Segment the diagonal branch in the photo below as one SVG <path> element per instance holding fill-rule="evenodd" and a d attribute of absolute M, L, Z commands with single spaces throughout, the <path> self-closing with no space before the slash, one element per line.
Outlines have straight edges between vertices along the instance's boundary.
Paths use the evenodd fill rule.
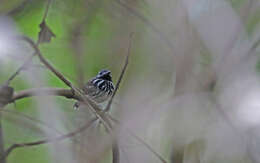
<path fill-rule="evenodd" d="M 130 54 L 131 45 L 133 34 L 132 32 L 130 35 L 129 45 L 128 46 L 126 58 L 125 63 L 121 72 L 118 80 L 116 84 L 115 91 L 114 90 L 113 94 L 105 108 L 104 111 L 107 112 L 110 110 L 111 106 L 112 103 L 115 95 L 116 95 L 117 91 L 119 88 L 119 86 L 125 73 L 128 63 Z"/>
<path fill-rule="evenodd" d="M 45 10 L 44 15 L 42 21 L 45 21 L 47 17 L 47 16 L 50 6 L 52 0 L 48 0 L 46 9 Z"/>
<path fill-rule="evenodd" d="M 18 69 L 11 75 L 5 83 L 5 85 L 9 85 L 12 80 L 18 75 L 19 75 L 24 68 L 29 64 L 31 63 L 34 56 L 35 56 L 35 52 L 34 52 Z M 42 22 L 44 22 L 47 16 L 51 2 L 51 0 L 48 0 L 46 9 L 45 10 L 44 15 L 42 19 Z M 28 2 L 32 1 L 31 0 L 27 0 L 22 3 L 26 4 Z M 36 44 L 38 46 L 40 42 L 39 43 L 40 39 L 39 37 Z"/>
<path fill-rule="evenodd" d="M 29 57 L 27 59 L 15 72 L 11 75 L 5 83 L 5 85 L 7 85 L 8 86 L 13 79 L 18 75 L 19 75 L 22 70 L 24 70 L 25 67 L 29 64 L 30 64 L 34 56 L 34 54 Z"/>
<path fill-rule="evenodd" d="M 85 125 L 79 128 L 72 132 L 53 138 L 49 139 L 45 139 L 37 141 L 27 143 L 23 143 L 15 144 L 11 145 L 3 154 L 0 159 L 0 163 L 3 159 L 4 161 L 12 151 L 17 148 L 26 147 L 30 147 L 38 145 L 45 144 L 53 142 L 61 141 L 65 139 L 67 139 L 73 137 L 78 134 L 82 132 L 91 126 L 92 123 L 98 119 L 96 118 L 93 119 L 85 124 Z"/>
<path fill-rule="evenodd" d="M 163 163 L 167 163 L 167 161 L 158 153 L 147 143 L 138 136 L 132 131 L 130 129 L 126 128 L 126 131 L 138 141 L 142 144 L 150 151 Z M 118 125 L 120 125 L 120 124 L 119 120 L 116 119 L 109 115 L 109 118 Z"/>
<path fill-rule="evenodd" d="M 79 89 L 73 86 L 73 84 L 64 76 L 57 70 L 44 58 L 39 49 L 37 45 L 30 38 L 25 36 L 22 36 L 19 38 L 27 42 L 28 42 L 35 51 L 36 54 L 39 58 L 42 63 L 54 74 L 62 81 L 68 86 L 69 86 L 75 95 L 76 96 L 78 96 L 83 103 L 88 106 L 91 106 L 89 107 L 88 107 L 93 114 L 100 119 L 102 123 L 106 129 L 109 133 L 112 133 L 112 127 L 113 126 L 109 125 L 109 119 L 102 113 L 100 108 L 96 103 L 96 102 L 91 99 L 86 95 Z"/>
<path fill-rule="evenodd" d="M 28 120 L 34 123 L 36 123 L 48 128 L 49 129 L 55 132 L 60 135 L 64 135 L 66 133 L 61 132 L 61 131 L 54 127 L 53 126 L 52 124 L 49 124 L 45 122 L 30 116 L 19 112 L 5 109 L 1 109 L 3 110 L 0 110 L 1 115 L 3 112 L 3 115 L 8 114 L 12 114 L 10 115 L 25 119 L 26 120 Z M 73 142 L 77 145 L 82 145 L 82 141 L 81 143 L 80 141 L 76 139 L 72 139 Z M 84 147 L 83 150 L 86 150 Z"/>
<path fill-rule="evenodd" d="M 13 9 L 9 11 L 8 11 L 7 15 L 11 17 L 16 15 L 22 11 L 23 11 L 23 10 L 26 6 L 26 4 L 27 6 L 29 2 L 30 4 L 32 0 L 25 0 L 18 5 L 18 6 Z"/>
<path fill-rule="evenodd" d="M 78 88 L 74 87 L 72 83 L 49 63 L 43 56 L 40 51 L 37 45 L 30 38 L 23 36 L 22 35 L 21 39 L 29 43 L 35 51 L 36 54 L 39 58 L 42 63 L 53 73 L 68 86 L 70 87 L 72 92 L 73 92 L 73 96 L 78 97 L 85 104 L 89 106 L 90 111 L 95 114 L 96 117 L 100 119 L 105 128 L 108 133 L 112 134 L 112 131 L 113 127 L 109 120 L 101 110 L 97 104 L 80 90 Z M 106 108 L 108 111 L 110 107 L 113 99 L 118 89 L 128 64 L 128 60 L 130 53 L 131 43 L 131 39 L 130 40 L 128 50 L 128 55 L 127 53 L 126 61 L 118 81 L 116 85 L 116 89 L 113 94 Z M 113 161 L 114 163 L 118 163 L 119 161 L 119 150 L 118 146 L 116 142 L 115 143 L 114 141 L 112 151 L 113 149 Z M 129 37 L 132 38 L 132 34 Z"/>

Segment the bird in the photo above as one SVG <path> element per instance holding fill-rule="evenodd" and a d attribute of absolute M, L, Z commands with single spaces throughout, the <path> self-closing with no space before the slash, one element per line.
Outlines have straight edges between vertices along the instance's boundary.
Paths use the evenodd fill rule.
<path fill-rule="evenodd" d="M 114 91 L 114 85 L 112 80 L 111 71 L 104 69 L 100 71 L 99 71 L 97 75 L 86 83 L 82 89 L 84 93 L 97 103 L 102 103 L 109 99 L 109 97 L 111 97 Z M 74 109 L 75 109 L 79 108 L 80 104 L 80 102 L 78 101 L 73 105 Z"/>

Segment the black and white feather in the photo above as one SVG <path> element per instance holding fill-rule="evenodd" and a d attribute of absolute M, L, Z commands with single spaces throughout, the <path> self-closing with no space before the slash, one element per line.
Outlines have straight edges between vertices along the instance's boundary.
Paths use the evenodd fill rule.
<path fill-rule="evenodd" d="M 98 75 L 87 82 L 83 89 L 84 93 L 94 100 L 95 102 L 100 103 L 104 102 L 105 101 L 110 97 L 112 96 L 114 90 L 114 86 L 112 81 L 111 72 L 108 70 L 102 70 L 97 74 Z M 74 108 L 78 108 L 79 106 L 79 102 L 75 103 Z"/>

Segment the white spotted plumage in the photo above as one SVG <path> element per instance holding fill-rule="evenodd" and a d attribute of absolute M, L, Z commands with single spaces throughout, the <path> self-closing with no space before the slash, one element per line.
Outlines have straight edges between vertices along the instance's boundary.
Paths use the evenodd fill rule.
<path fill-rule="evenodd" d="M 114 90 L 114 86 L 112 81 L 112 77 L 110 75 L 111 72 L 108 70 L 102 70 L 97 74 L 98 75 L 87 82 L 83 89 L 84 93 L 94 100 L 95 102 L 100 103 L 104 102 L 105 101 L 110 97 L 112 96 Z M 78 108 L 79 107 L 79 103 L 77 101 L 74 105 L 74 108 Z"/>

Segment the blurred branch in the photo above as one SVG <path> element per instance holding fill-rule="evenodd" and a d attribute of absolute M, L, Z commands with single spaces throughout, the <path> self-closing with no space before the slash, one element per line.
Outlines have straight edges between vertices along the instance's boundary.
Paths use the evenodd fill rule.
<path fill-rule="evenodd" d="M 79 128 L 74 131 L 67 134 L 63 135 L 50 139 L 45 139 L 37 141 L 27 143 L 23 143 L 15 144 L 11 145 L 3 154 L 0 159 L 0 162 L 8 157 L 8 156 L 14 149 L 24 147 L 30 147 L 38 145 L 45 144 L 53 142 L 55 142 L 70 138 L 80 133 L 88 128 L 93 122 L 97 120 L 97 118 L 95 118 L 90 121 L 86 123 L 86 124 Z"/>
<path fill-rule="evenodd" d="M 2 125 L 2 116 L 0 112 L 0 155 L 3 155 L 5 153 L 4 148 L 4 139 L 3 134 L 4 136 Z M 6 159 L 4 158 L 2 159 L 0 159 L 0 163 L 6 163 Z M 3 109 L 1 106 L 0 109 Z"/>
<path fill-rule="evenodd" d="M 77 96 L 73 93 L 73 91 L 69 89 L 57 88 L 33 88 L 31 89 L 25 90 L 15 93 L 14 94 L 10 103 L 15 101 L 21 99 L 34 96 L 62 96 L 70 99 L 72 98 L 78 100 L 81 98 Z M 119 148 L 116 142 L 114 142 L 112 146 L 113 162 L 114 163 L 119 163 L 120 153 Z M 28 119 L 32 120 L 32 118 L 24 115 L 21 115 L 24 117 Z M 109 127 L 112 128 L 112 124 L 110 123 L 108 123 Z M 7 112 L 11 112 L 12 111 L 2 110 L 3 111 Z M 40 120 L 39 122 L 42 123 Z M 46 126 L 49 127 L 49 126 L 50 125 Z M 33 120 L 35 121 L 34 118 Z M 38 120 L 36 121 L 38 122 Z M 77 143 L 79 143 L 78 141 Z"/>
<path fill-rule="evenodd" d="M 82 28 L 83 24 L 79 24 L 75 26 L 71 34 L 72 36 L 70 43 L 73 50 L 74 50 L 76 73 L 78 85 L 81 89 L 82 88 L 84 84 L 84 72 L 83 67 L 84 63 L 83 50 L 83 45 L 82 47 L 83 40 L 81 39 L 81 35 L 83 27 Z"/>
<path fill-rule="evenodd" d="M 35 124 L 36 123 L 48 128 L 49 129 L 56 132 L 56 133 L 61 134 L 65 134 L 61 132 L 54 127 L 53 126 L 53 125 L 48 124 L 45 122 L 30 116 L 17 111 L 12 110 L 2 109 L 1 111 L 0 109 L 0 113 L 4 115 L 8 114 L 12 114 L 10 115 L 15 116 L 19 118 L 23 118 L 23 119 L 31 121 Z"/>
<path fill-rule="evenodd" d="M 249 51 L 249 55 L 255 51 L 260 44 L 260 37 L 259 39 L 255 41 Z"/>
<path fill-rule="evenodd" d="M 83 38 L 86 36 L 82 35 L 83 32 L 87 34 L 90 29 L 91 28 L 86 28 L 86 25 L 91 24 L 93 20 L 95 20 L 97 14 L 102 4 L 103 0 L 95 0 L 93 1 L 86 1 L 86 4 L 84 8 L 85 17 L 76 24 L 75 25 L 72 30 L 71 35 L 70 43 L 72 48 L 74 51 L 76 72 L 77 74 L 77 81 L 80 88 L 82 88 L 84 85 L 84 80 L 85 82 L 84 75 L 84 67 L 85 63 L 84 58 L 84 46 L 86 46 Z"/>
<path fill-rule="evenodd" d="M 133 34 L 132 32 L 130 35 L 129 43 L 127 51 L 127 53 L 124 65 L 120 74 L 119 79 L 118 79 L 116 84 L 115 91 L 114 90 L 113 94 L 105 108 L 104 111 L 107 112 L 110 110 L 112 102 L 113 102 L 114 97 L 117 92 L 117 91 L 119 88 L 119 86 L 125 73 L 128 63 L 130 54 L 131 45 Z"/>
<path fill-rule="evenodd" d="M 47 68 L 52 72 L 61 80 L 68 86 L 71 87 L 73 87 L 72 83 L 68 80 L 58 71 L 44 58 L 39 49 L 37 44 L 34 43 L 33 40 L 28 37 L 24 36 L 22 36 L 21 39 L 29 43 L 33 49 L 34 49 L 36 54 L 39 58 L 40 60 L 46 67 Z"/>
<path fill-rule="evenodd" d="M 5 116 L 7 114 L 12 114 L 10 115 L 15 116 L 19 118 L 23 118 L 23 119 L 31 121 L 35 124 L 36 123 L 48 128 L 49 129 L 59 134 L 59 135 L 63 135 L 66 134 L 62 132 L 57 129 L 52 125 L 54 124 L 49 124 L 45 122 L 30 116 L 19 112 L 17 111 L 9 110 L 5 109 L 1 109 L 0 112 L 1 115 Z M 72 139 L 73 142 L 78 145 L 82 146 L 82 142 L 80 142 L 80 141 L 76 139 Z M 86 149 L 87 148 L 83 148 L 83 150 L 86 150 L 87 153 L 87 150 Z"/>
<path fill-rule="evenodd" d="M 27 67 L 28 64 L 30 64 L 35 54 L 34 54 L 29 57 L 27 59 L 15 72 L 11 75 L 5 83 L 5 85 L 9 85 L 12 80 L 18 75 L 19 75 L 22 70 L 26 67 Z"/>
<path fill-rule="evenodd" d="M 46 20 L 49 9 L 50 5 L 52 0 L 48 0 L 46 8 L 44 14 L 42 21 L 45 21 Z"/>
<path fill-rule="evenodd" d="M 133 132 L 129 129 L 127 128 L 125 128 L 127 132 L 130 132 L 128 133 L 132 136 L 138 141 L 142 144 L 150 151 L 163 163 L 167 163 L 167 161 L 158 153 L 147 143 L 139 137 Z M 109 115 L 109 118 L 114 122 L 119 125 L 120 125 L 120 124 L 119 120 L 116 119 Z"/>
<path fill-rule="evenodd" d="M 7 15 L 9 16 L 13 16 L 22 11 L 28 3 L 29 3 L 33 0 L 24 0 L 24 1 L 19 4 L 21 5 L 19 5 L 13 9 L 8 12 Z"/>
<path fill-rule="evenodd" d="M 173 49 L 173 45 L 171 41 L 167 38 L 167 36 L 163 35 L 165 34 L 161 32 L 152 22 L 139 12 L 136 10 L 132 8 L 126 4 L 122 2 L 120 1 L 122 0 L 114 0 L 115 2 L 116 3 L 127 10 L 130 13 L 141 20 L 142 22 L 152 29 L 152 31 L 156 33 L 157 35 L 158 33 L 159 38 L 163 40 L 172 51 Z"/>
<path fill-rule="evenodd" d="M 9 103 L 7 102 L 12 98 L 14 90 L 12 89 L 14 88 L 5 85 L 4 86 L 0 86 L 0 110 L 4 109 L 5 105 Z M 4 154 L 4 144 L 5 146 L 4 139 L 4 135 L 2 125 L 2 115 L 0 112 L 0 156 Z M 6 159 L 5 158 L 0 160 L 0 163 L 5 163 L 6 161 Z"/>
<path fill-rule="evenodd" d="M 105 128 L 107 132 L 111 134 L 112 132 L 113 127 L 112 126 L 109 119 L 103 113 L 99 107 L 93 100 L 89 98 L 77 88 L 73 86 L 73 84 L 67 79 L 46 60 L 41 53 L 38 47 L 30 38 L 23 36 L 22 39 L 30 44 L 35 51 L 39 58 L 42 63 L 53 73 L 68 86 L 70 87 L 72 91 L 75 96 L 78 96 L 81 101 L 87 105 L 91 106 L 88 108 L 94 113 L 96 117 L 100 119 Z M 116 93 L 120 83 L 122 79 L 128 63 L 128 57 L 130 53 L 131 41 L 130 39 L 130 41 L 128 51 L 128 53 L 124 68 L 123 69 L 119 79 L 117 85 L 116 89 L 111 98 L 107 107 L 109 109 L 113 99 Z M 119 150 L 117 144 L 115 143 L 117 142 L 113 143 L 113 154 L 114 158 L 112 159 L 116 162 L 119 161 Z M 129 35 L 132 36 L 132 35 L 133 34 Z"/>
<path fill-rule="evenodd" d="M 118 142 L 114 142 L 112 146 L 112 160 L 113 158 L 112 163 L 119 163 L 120 161 L 120 154 L 119 147 L 117 143 Z"/>
<path fill-rule="evenodd" d="M 256 50 L 260 44 L 260 38 L 257 39 L 257 40 L 253 42 L 253 43 L 249 49 L 247 53 L 248 54 L 243 57 L 246 59 L 250 59 L 252 57 L 256 56 Z"/>
<path fill-rule="evenodd" d="M 106 116 L 102 113 L 100 108 L 96 103 L 96 102 L 91 99 L 81 92 L 81 90 L 73 86 L 73 84 L 64 76 L 57 70 L 44 58 L 39 49 L 37 45 L 30 38 L 25 36 L 21 36 L 20 38 L 30 44 L 31 46 L 35 51 L 41 62 L 54 74 L 62 81 L 68 86 L 70 87 L 74 94 L 80 98 L 80 100 L 86 105 L 91 107 L 88 107 L 93 114 L 100 119 L 102 123 L 106 129 L 110 134 L 112 130 L 112 129 L 110 125 L 109 124 L 108 125 L 109 121 Z"/>
<path fill-rule="evenodd" d="M 26 37 L 22 37 L 22 39 L 29 43 L 34 49 L 40 60 L 43 64 L 61 80 L 68 86 L 72 89 L 71 90 L 73 96 L 72 97 L 76 96 L 86 104 L 91 106 L 91 111 L 95 114 L 97 118 L 99 118 L 108 132 L 109 133 L 111 133 L 112 129 L 112 125 L 110 123 L 109 119 L 106 118 L 103 113 L 99 112 L 101 110 L 97 105 L 95 102 L 88 98 L 83 94 L 82 94 L 80 90 L 73 86 L 71 82 L 68 80 L 47 61 L 42 55 L 38 47 L 30 38 Z M 113 99 L 119 87 L 119 85 L 122 79 L 128 64 L 128 58 L 130 54 L 131 43 L 130 39 L 128 50 L 128 52 L 125 64 L 122 71 L 116 86 L 116 88 L 106 108 L 108 111 L 110 107 Z M 113 143 L 113 149 L 112 147 L 113 153 L 113 159 L 114 163 L 120 162 L 119 161 L 119 149 L 117 145 L 117 143 Z M 56 95 L 62 95 L 66 97 L 70 97 L 71 99 L 71 93 L 63 90 L 56 90 L 52 92 L 52 93 Z M 24 97 L 27 95 L 32 95 L 28 92 L 16 97 Z M 130 38 L 133 37 L 131 33 Z M 45 93 L 50 94 L 48 91 Z"/>
<path fill-rule="evenodd" d="M 241 8 L 244 9 L 244 13 L 242 10 L 241 17 L 241 18 L 244 22 L 245 24 L 247 22 L 250 16 L 251 12 L 250 12 L 252 8 L 254 3 L 253 0 L 247 0 L 249 1 L 245 2 L 245 6 Z"/>
<path fill-rule="evenodd" d="M 11 75 L 5 83 L 5 85 L 9 85 L 12 80 L 18 75 L 19 75 L 22 70 L 29 64 L 31 63 L 34 56 L 35 56 L 35 52 L 34 52 L 18 69 Z M 46 7 L 42 21 L 43 22 L 45 22 L 45 20 L 47 16 L 49 9 L 51 1 L 52 0 L 48 0 L 47 7 Z M 31 1 L 32 0 L 25 0 L 19 8 L 22 7 L 24 7 L 27 3 Z M 39 36 L 36 45 L 37 43 L 37 47 L 40 42 L 41 38 Z"/>
<path fill-rule="evenodd" d="M 248 145 L 248 141 L 247 139 L 241 131 L 233 122 L 226 113 L 225 114 L 224 108 L 222 108 L 221 104 L 216 101 L 216 106 L 215 108 L 222 117 L 224 121 L 226 121 L 228 123 L 230 127 L 238 137 L 245 141 L 246 148 L 246 152 L 249 157 L 249 158 L 252 163 L 256 163 L 255 158 L 251 155 L 250 151 L 251 147 Z"/>

